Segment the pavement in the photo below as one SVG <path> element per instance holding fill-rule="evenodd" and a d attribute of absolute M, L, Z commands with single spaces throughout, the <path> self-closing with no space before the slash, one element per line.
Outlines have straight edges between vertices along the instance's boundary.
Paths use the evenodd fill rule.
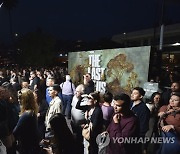
<path fill-rule="evenodd" d="M 72 133 L 71 123 L 71 119 L 68 119 L 66 116 L 65 118 L 68 126 Z"/>

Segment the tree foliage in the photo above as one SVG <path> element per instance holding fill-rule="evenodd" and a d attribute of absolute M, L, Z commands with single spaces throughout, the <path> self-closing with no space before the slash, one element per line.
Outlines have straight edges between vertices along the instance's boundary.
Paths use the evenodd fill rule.
<path fill-rule="evenodd" d="M 15 8 L 18 2 L 18 0 L 3 0 L 3 5 L 6 9 L 10 10 L 14 8 L 14 6 Z"/>
<path fill-rule="evenodd" d="M 46 66 L 52 64 L 53 64 L 53 60 L 55 56 L 55 43 L 56 43 L 55 39 L 51 36 L 47 34 L 45 34 L 41 32 L 32 32 L 27 34 L 21 39 L 20 44 L 20 48 L 21 50 L 19 59 L 21 63 L 22 64 L 27 65 Z"/>

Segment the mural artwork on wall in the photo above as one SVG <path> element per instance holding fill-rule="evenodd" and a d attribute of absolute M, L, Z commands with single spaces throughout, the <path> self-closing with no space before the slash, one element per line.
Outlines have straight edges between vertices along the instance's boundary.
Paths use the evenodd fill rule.
<path fill-rule="evenodd" d="M 73 52 L 69 53 L 68 58 L 68 70 L 73 82 L 77 85 L 83 83 L 83 75 L 87 73 L 91 73 L 91 74 L 96 86 L 96 91 L 103 93 L 108 90 L 114 94 L 121 92 L 125 92 L 125 93 L 129 94 L 133 87 L 139 86 L 143 86 L 143 85 L 148 79 L 149 62 L 150 56 L 150 49 L 149 45 L 144 47 L 123 48 L 113 49 L 99 50 L 89 51 Z"/>

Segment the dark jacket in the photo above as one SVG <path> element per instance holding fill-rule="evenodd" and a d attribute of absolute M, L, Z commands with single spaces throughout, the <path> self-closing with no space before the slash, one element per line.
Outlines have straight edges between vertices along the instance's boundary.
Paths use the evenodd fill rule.
<path fill-rule="evenodd" d="M 168 90 L 162 93 L 162 98 L 161 99 L 162 105 L 168 105 L 169 103 L 169 102 L 171 95 L 172 91 L 170 90 Z"/>
<path fill-rule="evenodd" d="M 90 122 L 92 123 L 92 129 L 90 139 L 89 143 L 90 141 L 89 153 L 92 154 L 97 154 L 98 152 L 98 147 L 96 141 L 96 139 L 97 135 L 101 133 L 102 132 L 103 124 L 103 114 L 100 106 L 96 106 L 95 109 L 92 114 L 90 118 Z M 80 99 L 77 103 L 76 108 L 81 110 L 86 111 L 90 109 L 91 108 L 87 105 L 80 106 L 82 105 L 80 105 L 81 101 Z M 89 122 L 88 120 L 87 122 Z"/>
<path fill-rule="evenodd" d="M 37 121 L 37 116 L 32 112 L 24 112 L 20 117 L 20 118 L 16 126 L 13 131 L 13 133 L 15 137 L 15 139 L 19 141 L 18 143 L 19 143 L 20 152 L 25 153 L 27 153 L 31 151 L 36 148 L 38 148 L 39 142 L 38 126 Z"/>
<path fill-rule="evenodd" d="M 137 117 L 139 122 L 140 131 L 139 135 L 142 137 L 144 137 L 149 128 L 149 127 L 150 111 L 144 102 L 141 102 L 137 105 L 133 106 L 133 102 L 132 102 L 130 107 L 131 109 Z"/>
<path fill-rule="evenodd" d="M 89 93 L 94 92 L 94 84 L 93 80 L 90 80 L 86 86 L 85 84 L 85 88 L 84 93 L 87 94 L 91 94 Z"/>

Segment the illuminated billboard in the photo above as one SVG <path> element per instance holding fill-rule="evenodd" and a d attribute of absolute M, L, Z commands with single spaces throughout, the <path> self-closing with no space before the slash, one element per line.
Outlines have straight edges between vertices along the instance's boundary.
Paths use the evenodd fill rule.
<path fill-rule="evenodd" d="M 103 93 L 107 90 L 111 91 L 114 95 L 120 92 L 124 92 L 129 94 L 132 88 L 138 86 L 142 86 L 148 79 L 148 75 L 150 55 L 150 46 L 145 46 L 143 47 L 123 48 L 113 49 L 99 50 L 89 51 L 73 52 L 69 53 L 68 58 L 68 71 L 72 78 L 72 81 L 77 85 L 83 83 L 83 75 L 87 73 L 91 73 L 91 74 L 96 86 L 96 91 Z"/>

